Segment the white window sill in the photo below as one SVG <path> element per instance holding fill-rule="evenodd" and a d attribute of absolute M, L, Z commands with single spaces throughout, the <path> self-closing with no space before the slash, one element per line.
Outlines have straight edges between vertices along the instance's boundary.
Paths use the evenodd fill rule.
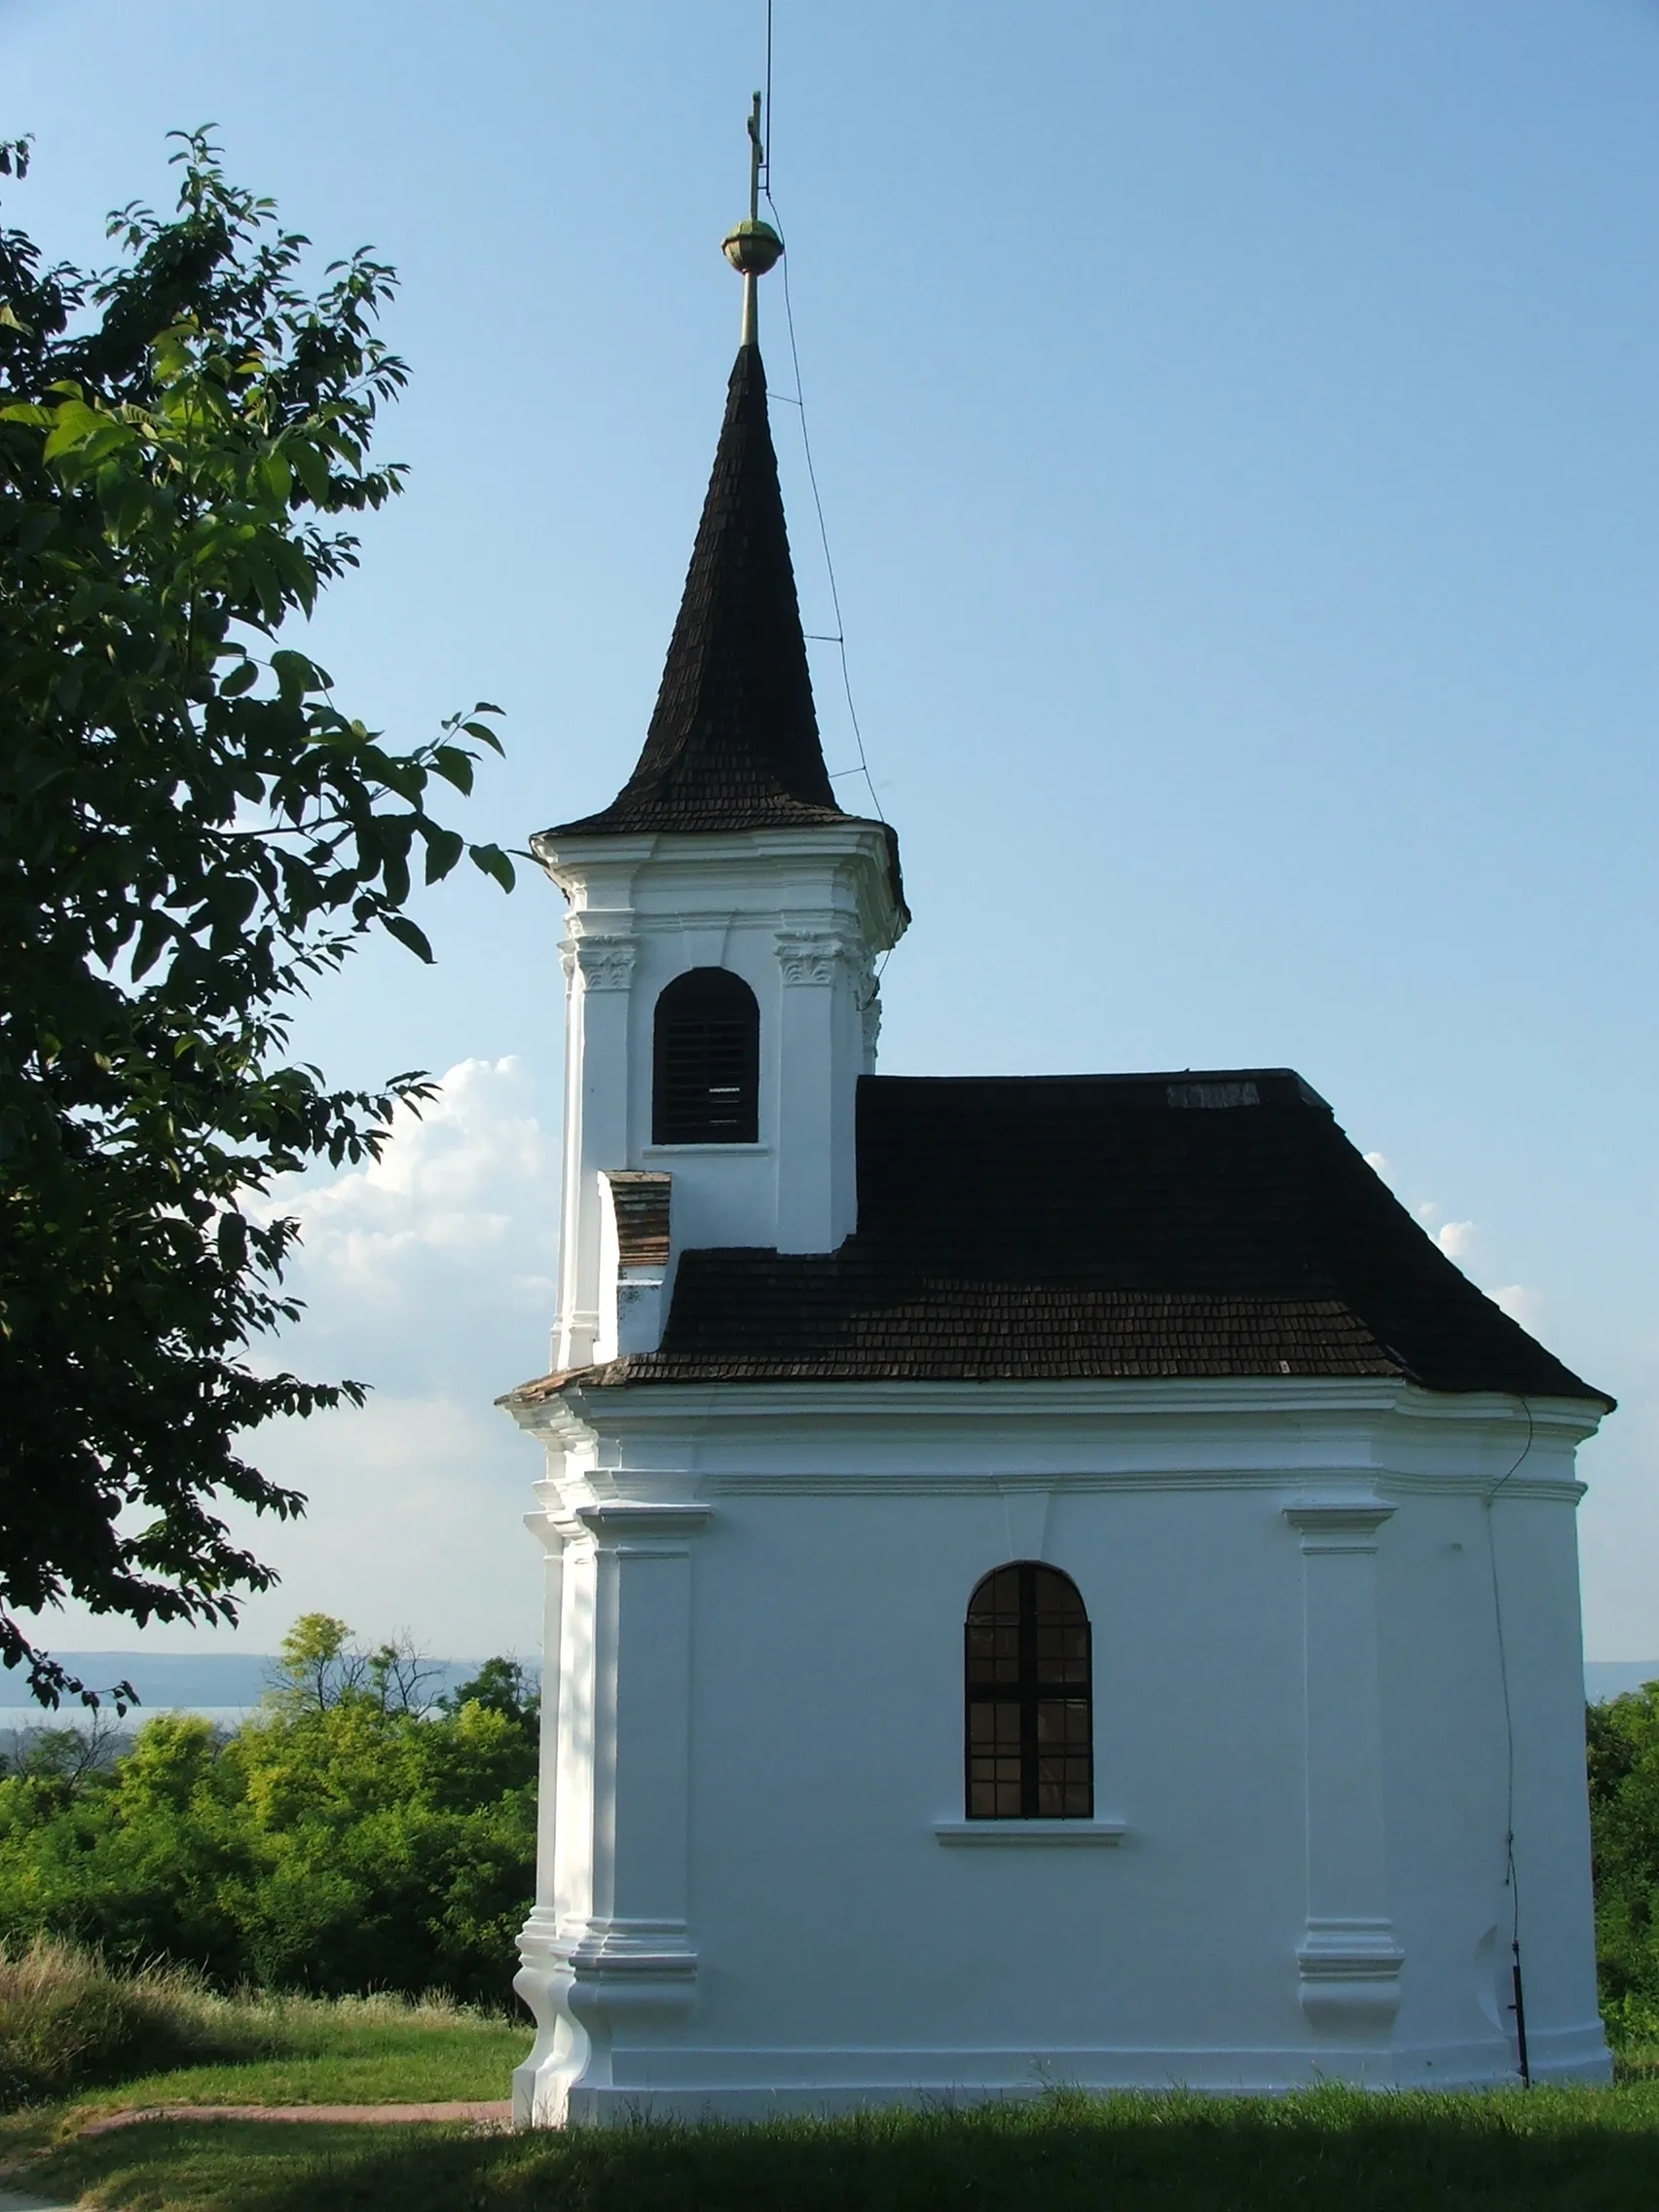
<path fill-rule="evenodd" d="M 1120 1821 L 1068 1819 L 981 1819 L 939 1821 L 933 1824 L 933 1832 L 941 1845 L 992 1846 L 1106 1847 L 1119 1845 L 1125 1833 L 1125 1824 Z"/>
<path fill-rule="evenodd" d="M 773 1148 L 763 1143 L 734 1142 L 699 1142 L 679 1144 L 646 1145 L 641 1148 L 641 1157 L 645 1159 L 670 1158 L 684 1156 L 768 1156 Z"/>

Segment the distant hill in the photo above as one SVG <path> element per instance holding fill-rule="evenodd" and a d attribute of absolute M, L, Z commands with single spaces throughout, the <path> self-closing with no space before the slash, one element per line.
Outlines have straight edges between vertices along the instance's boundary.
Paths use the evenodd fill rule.
<path fill-rule="evenodd" d="M 255 1707 L 275 1680 L 276 1658 L 268 1653 L 165 1654 L 82 1651 L 55 1654 L 74 1673 L 93 1688 L 103 1689 L 124 1678 L 130 1681 L 140 1698 L 142 1711 L 176 1709 L 221 1713 Z M 1586 1697 L 1599 1703 L 1659 1678 L 1659 1658 L 1652 1661 L 1586 1661 L 1584 1669 Z M 481 1661 L 460 1659 L 433 1663 L 436 1670 L 430 1692 L 434 1697 L 451 1690 L 475 1674 Z M 20 1677 L 8 1698 L 9 1684 L 0 1677 L 0 1710 L 10 1714 L 26 1709 L 27 1699 Z"/>
<path fill-rule="evenodd" d="M 1647 1682 L 1659 1680 L 1659 1660 L 1648 1662 L 1585 1661 L 1586 1699 L 1595 1704 L 1639 1688 Z"/>
<path fill-rule="evenodd" d="M 254 1653 L 176 1654 L 112 1651 L 62 1651 L 54 1655 L 92 1689 L 103 1690 L 124 1679 L 130 1682 L 144 1709 L 154 1711 L 171 1708 L 219 1712 L 255 1707 L 276 1678 L 275 1655 Z M 434 1697 L 458 1686 L 477 1672 L 479 1661 L 462 1659 L 432 1663 L 435 1672 L 429 1692 Z M 28 1700 L 20 1676 L 15 1690 L 0 1677 L 0 1709 L 22 1709 Z"/>

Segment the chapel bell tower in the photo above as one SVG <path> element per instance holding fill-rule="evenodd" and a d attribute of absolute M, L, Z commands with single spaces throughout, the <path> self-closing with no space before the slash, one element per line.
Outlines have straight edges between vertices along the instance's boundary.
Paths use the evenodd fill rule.
<path fill-rule="evenodd" d="M 744 285 L 742 332 L 712 473 L 656 704 L 640 759 L 619 795 L 601 812 L 534 836 L 531 847 L 568 901 L 563 1234 L 552 1365 L 560 1373 L 659 1347 L 679 1254 L 685 1247 L 760 1246 L 788 1253 L 832 1252 L 856 1227 L 855 1111 L 858 1077 L 873 1070 L 879 1018 L 875 964 L 907 926 L 895 832 L 837 806 L 821 749 L 770 428 L 757 333 L 757 281 L 782 255 L 782 240 L 757 214 L 758 99 L 753 121 L 751 211 L 723 242 Z"/>

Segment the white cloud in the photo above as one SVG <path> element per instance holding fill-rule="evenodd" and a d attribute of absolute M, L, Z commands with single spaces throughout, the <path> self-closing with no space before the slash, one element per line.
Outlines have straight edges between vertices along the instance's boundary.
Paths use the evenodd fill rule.
<path fill-rule="evenodd" d="M 1541 1291 L 1517 1283 L 1491 1289 L 1488 1294 L 1503 1310 L 1530 1333 L 1538 1335 L 1543 1327 L 1545 1301 Z"/>
<path fill-rule="evenodd" d="M 469 1059 L 450 1069 L 423 1113 L 400 1112 L 381 1160 L 328 1178 L 297 1182 L 272 1195 L 269 1210 L 296 1216 L 303 1239 L 289 1269 L 289 1285 L 307 1308 L 301 1322 L 283 1341 L 276 1355 L 305 1374 L 350 1374 L 387 1392 L 413 1399 L 446 1391 L 463 1402 L 482 1401 L 545 1365 L 546 1333 L 552 1318 L 557 1233 L 557 1145 L 536 1118 L 531 1083 L 521 1062 Z"/>
<path fill-rule="evenodd" d="M 529 1487 L 544 1472 L 539 1450 L 480 1391 L 477 1398 L 372 1396 L 365 1406 L 280 1424 L 258 1441 L 261 1466 L 308 1493 L 308 1513 L 300 1524 L 260 1528 L 255 1546 L 283 1575 L 276 1591 L 246 1603 L 240 1644 L 270 1649 L 300 1612 L 322 1609 L 349 1619 L 364 1638 L 378 1640 L 407 1628 L 421 1647 L 443 1656 L 484 1656 L 500 1650 L 532 1654 L 539 1644 L 540 1549 L 525 1532 L 521 1517 L 534 1503 Z"/>
<path fill-rule="evenodd" d="M 307 1263 L 357 1291 L 388 1296 L 408 1292 L 411 1265 L 489 1269 L 494 1277 L 544 1298 L 551 1292 L 547 1276 L 523 1271 L 525 1238 L 515 1233 L 535 1219 L 544 1236 L 556 1171 L 552 1149 L 532 1112 L 523 1064 L 509 1056 L 495 1062 L 469 1058 L 444 1074 L 436 1097 L 419 1111 L 400 1109 L 382 1158 L 323 1184 L 307 1184 L 278 1195 L 276 1205 L 300 1219 Z"/>
<path fill-rule="evenodd" d="M 1472 1219 L 1448 1219 L 1446 1207 L 1431 1198 L 1414 1202 L 1411 1211 L 1449 1260 L 1467 1269 L 1481 1239 L 1478 1224 Z M 1545 1301 L 1542 1292 L 1519 1282 L 1492 1288 L 1483 1281 L 1479 1285 L 1499 1307 L 1532 1334 L 1540 1336 L 1544 1325 Z M 1381 1152 L 1369 1152 L 1363 1157 L 1379 1175 L 1385 1174 L 1388 1162 Z"/>
<path fill-rule="evenodd" d="M 1465 1260 L 1472 1251 L 1478 1227 L 1472 1219 L 1453 1220 L 1445 1218 L 1447 1209 L 1435 1201 L 1426 1199 L 1417 1202 L 1412 1209 L 1415 1217 L 1432 1236 L 1443 1253 L 1455 1262 Z"/>
<path fill-rule="evenodd" d="M 538 1557 L 521 1526 L 542 1456 L 492 1400 L 514 1383 L 546 1368 L 557 1233 L 557 1139 L 541 1126 L 528 1071 L 511 1058 L 465 1060 L 449 1069 L 423 1114 L 400 1113 L 381 1161 L 330 1176 L 300 1180 L 273 1194 L 268 1211 L 297 1216 L 303 1233 L 287 1280 L 306 1308 L 297 1326 L 254 1348 L 259 1362 L 320 1380 L 351 1376 L 371 1386 L 367 1405 L 272 1424 L 245 1439 L 252 1463 L 308 1496 L 307 1516 L 291 1526 L 236 1521 L 239 1536 L 283 1575 L 276 1592 L 247 1601 L 238 1645 L 270 1650 L 298 1612 L 326 1609 L 376 1639 L 406 1626 L 425 1648 L 449 1656 L 530 1649 L 537 1629 Z"/>
<path fill-rule="evenodd" d="M 223 1640 L 236 1648 L 271 1651 L 299 1612 L 328 1610 L 376 1641 L 406 1627 L 423 1647 L 445 1657 L 532 1650 L 538 1631 L 539 1553 L 521 1526 L 543 1459 L 492 1399 L 545 1365 L 557 1227 L 557 1145 L 537 1122 L 531 1081 L 518 1059 L 468 1059 L 449 1069 L 424 1115 L 400 1114 L 380 1161 L 325 1177 L 313 1175 L 273 1194 L 266 1211 L 297 1216 L 304 1235 L 287 1279 L 306 1307 L 298 1325 L 250 1348 L 262 1370 L 287 1367 L 316 1381 L 350 1376 L 371 1385 L 368 1404 L 273 1423 L 243 1438 L 244 1455 L 270 1476 L 307 1495 L 306 1516 L 287 1525 L 229 1511 L 236 1537 L 282 1575 L 276 1590 L 245 1600 L 240 1630 Z M 70 1607 L 44 1632 L 63 1648 L 103 1647 L 111 1629 Z M 175 1631 L 153 1638 L 157 1646 L 210 1648 L 218 1638 Z"/>
<path fill-rule="evenodd" d="M 273 1424 L 243 1440 L 249 1456 L 269 1475 L 305 1493 L 309 1508 L 300 1520 L 282 1524 L 231 1507 L 225 1515 L 235 1536 L 281 1576 L 276 1589 L 244 1598 L 238 1630 L 134 1630 L 72 1605 L 41 1618 L 41 1637 L 60 1648 L 275 1651 L 292 1621 L 309 1610 L 346 1618 L 367 1642 L 407 1631 L 421 1650 L 438 1657 L 480 1658 L 498 1652 L 532 1658 L 539 1654 L 542 1551 L 522 1525 L 543 1467 L 542 1454 L 481 1390 L 476 1396 L 371 1397 L 366 1405 Z"/>

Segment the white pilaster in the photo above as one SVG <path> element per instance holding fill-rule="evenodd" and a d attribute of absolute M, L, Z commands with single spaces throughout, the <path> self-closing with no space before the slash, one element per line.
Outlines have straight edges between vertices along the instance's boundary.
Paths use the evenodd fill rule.
<path fill-rule="evenodd" d="M 566 1058 L 566 1118 L 559 1309 L 552 1351 L 554 1371 L 580 1367 L 591 1358 L 601 1320 L 599 1171 L 627 1161 L 629 1137 L 629 1011 L 636 953 L 628 915 L 597 916 L 590 913 L 571 916 L 571 932 L 560 947 L 567 983 Z"/>
<path fill-rule="evenodd" d="M 1395 1941 L 1387 1896 L 1376 1579 L 1377 1533 L 1395 1509 L 1379 1497 L 1354 1494 L 1300 1498 L 1285 1508 L 1285 1517 L 1299 1534 L 1303 1554 L 1308 1912 L 1298 1955 L 1302 2007 L 1314 2029 L 1346 2043 L 1384 2043 L 1400 2002 L 1401 1953 Z"/>
<path fill-rule="evenodd" d="M 852 1105 L 862 1056 L 854 1043 L 862 1037 L 862 1022 L 855 1000 L 860 949 L 850 934 L 829 929 L 787 929 L 776 932 L 775 947 L 782 986 L 779 1054 L 777 1248 L 790 1253 L 832 1251 L 856 1226 L 855 1124 Z"/>
<path fill-rule="evenodd" d="M 701 1502 L 606 1501 L 579 1504 L 566 1557 L 556 1757 L 558 1809 L 553 1881 L 539 1896 L 518 1944 L 523 1962 L 515 1985 L 536 2017 L 538 2035 L 530 2061 L 515 2074 L 515 2116 L 521 2124 L 560 2124 L 588 2118 L 589 2093 L 610 2087 L 612 2038 L 618 2019 L 681 2009 L 695 2000 L 696 1960 L 688 1925 L 689 1727 L 691 1685 L 691 1547 L 712 1510 Z"/>

